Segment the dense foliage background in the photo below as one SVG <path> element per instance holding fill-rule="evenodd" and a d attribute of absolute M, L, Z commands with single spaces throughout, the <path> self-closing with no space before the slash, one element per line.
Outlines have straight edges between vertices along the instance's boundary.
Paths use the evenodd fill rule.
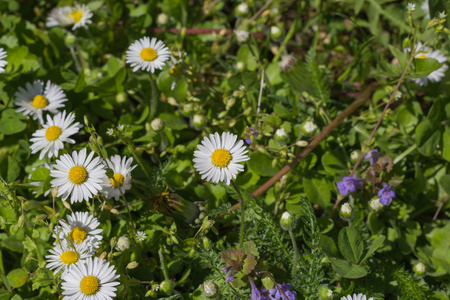
<path fill-rule="evenodd" d="M 59 219 L 71 213 L 60 199 L 42 194 L 50 188 L 51 176 L 43 164 L 55 161 L 30 152 L 30 136 L 42 125 L 16 111 L 14 96 L 18 88 L 37 79 L 58 83 L 69 97 L 64 109 L 75 113 L 77 122 L 88 125 L 73 137 L 77 142 L 61 151 L 59 155 L 87 147 L 108 157 L 115 154 L 139 157 L 142 164 L 133 170 L 132 188 L 126 195 L 134 225 L 148 236 L 143 242 L 136 241 L 125 203 L 97 195 L 92 201 L 72 204 L 72 211 L 88 211 L 101 222 L 103 240 L 96 256 L 105 255 L 120 275 L 118 299 L 205 299 L 203 283 L 211 279 L 218 287 L 217 299 L 253 299 L 250 282 L 254 281 L 258 290 L 274 288 L 274 283 L 291 283 L 299 299 L 317 299 L 319 289 L 324 285 L 333 292 L 332 300 L 354 293 L 363 293 L 375 299 L 449 299 L 450 295 L 450 171 L 450 76 L 422 87 L 411 78 L 426 76 L 443 66 L 432 58 L 414 59 L 370 144 L 366 144 L 409 60 L 409 52 L 420 40 L 449 56 L 449 42 L 444 28 L 438 36 L 435 27 L 425 29 L 430 20 L 450 7 L 449 1 L 429 1 L 429 16 L 420 1 L 409 15 L 406 1 L 365 0 L 317 1 L 199 1 L 177 0 L 153 1 L 82 0 L 94 13 L 89 28 L 45 27 L 46 18 L 55 6 L 72 5 L 72 1 L 28 1 L 0 0 L 0 45 L 7 53 L 6 73 L 0 75 L 0 173 L 1 179 L 0 214 L 0 299 L 57 299 L 61 292 L 61 278 L 46 268 L 46 257 L 54 242 L 51 234 Z M 225 282 L 227 274 L 222 271 L 239 250 L 239 194 L 230 186 L 203 181 L 193 166 L 193 154 L 204 135 L 229 131 L 248 141 L 250 159 L 235 181 L 245 202 L 245 255 L 233 282 Z M 147 35 L 163 41 L 175 56 L 160 72 L 134 72 L 125 62 L 125 52 L 133 42 Z M 354 173 L 365 179 L 364 188 L 342 197 L 336 185 L 353 170 L 360 151 L 379 150 L 384 160 L 372 166 L 367 158 L 362 160 Z M 321 142 L 273 186 L 254 197 L 250 195 L 316 140 Z M 393 186 L 396 196 L 388 206 L 374 210 L 368 203 L 383 187 L 383 182 Z M 278 224 L 283 212 L 288 210 L 295 218 L 292 234 L 299 251 L 298 265 L 293 266 L 294 250 L 290 234 Z M 361 104 L 324 136 L 318 134 L 356 100 Z M 132 240 L 129 248 L 122 252 L 113 248 L 119 237 L 126 235 Z M 344 220 L 338 216 L 342 203 L 351 203 L 354 215 Z M 234 28 L 251 32 L 248 41 L 238 42 Z M 412 269 L 420 261 L 427 266 L 426 274 L 418 276 Z M 150 125 L 157 117 L 166 123 L 160 132 Z M 309 134 L 301 126 L 311 120 L 318 128 Z M 113 137 L 106 130 L 124 125 Z M 126 268 L 132 260 L 140 264 L 134 268 Z M 246 2 L 247 12 L 237 7 Z M 448 20 L 439 24 L 447 29 Z"/>

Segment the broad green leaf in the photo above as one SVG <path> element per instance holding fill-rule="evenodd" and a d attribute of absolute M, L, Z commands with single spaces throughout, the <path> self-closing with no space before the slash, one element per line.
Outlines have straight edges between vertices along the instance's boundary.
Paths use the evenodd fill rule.
<path fill-rule="evenodd" d="M 334 176 L 337 173 L 343 171 L 343 172 L 347 172 L 348 170 L 347 166 L 345 162 L 346 160 L 344 156 L 341 152 L 337 151 L 328 151 L 322 156 L 321 161 L 323 166 L 325 170 L 329 173 Z"/>
<path fill-rule="evenodd" d="M 431 156 L 435 151 L 440 139 L 440 133 L 437 127 L 432 124 L 428 119 L 425 119 L 417 126 L 415 134 L 415 139 L 418 149 L 420 153 L 426 156 Z"/>
<path fill-rule="evenodd" d="M 327 217 L 322 217 L 318 219 L 318 223 L 319 229 L 322 234 L 329 232 L 334 226 L 334 223 L 332 219 Z"/>
<path fill-rule="evenodd" d="M 348 260 L 353 263 L 358 263 L 363 253 L 364 247 L 362 237 L 358 230 L 353 227 L 345 227 L 339 232 L 338 241 L 338 245 L 341 252 L 344 257 Z"/>
<path fill-rule="evenodd" d="M 322 249 L 328 257 L 341 258 L 342 256 L 339 251 L 337 246 L 334 240 L 330 237 L 322 234 L 320 237 L 320 244 Z"/>
<path fill-rule="evenodd" d="M 49 176 L 50 172 L 51 171 L 46 168 L 42 167 L 34 170 L 32 174 L 30 179 L 34 181 L 42 181 L 46 179 Z"/>
<path fill-rule="evenodd" d="M 165 126 L 173 130 L 182 130 L 188 127 L 187 123 L 186 123 L 185 119 L 172 113 L 163 113 L 159 115 L 159 119 L 160 118 L 165 121 Z"/>
<path fill-rule="evenodd" d="M 12 182 L 16 180 L 20 173 L 20 166 L 17 160 L 12 156 L 7 155 L 1 158 L 0 159 L 0 176 L 4 178 L 7 182 Z"/>
<path fill-rule="evenodd" d="M 291 112 L 284 106 L 283 105 L 279 103 L 275 103 L 274 107 L 273 108 L 274 112 L 281 117 L 284 118 L 289 116 Z"/>
<path fill-rule="evenodd" d="M 274 283 L 272 279 L 265 274 L 264 273 L 261 280 L 264 286 L 267 290 L 271 290 L 270 289 L 274 288 Z"/>
<path fill-rule="evenodd" d="M 414 67 L 415 65 L 415 70 L 411 70 L 406 76 L 408 78 L 422 78 L 426 77 L 431 73 L 441 68 L 444 65 L 441 63 L 439 63 L 439 61 L 433 58 L 426 58 L 422 59 L 418 58 L 415 58 L 413 62 Z"/>
<path fill-rule="evenodd" d="M 340 275 L 345 278 L 347 278 L 354 279 L 363 277 L 367 275 L 367 270 L 363 267 L 349 262 L 344 260 L 336 260 L 332 261 L 332 266 L 335 271 Z"/>
<path fill-rule="evenodd" d="M 74 88 L 74 92 L 77 93 L 82 92 L 84 88 L 86 83 L 85 80 L 85 69 L 83 68 L 80 72 L 79 76 L 78 77 Z"/>
<path fill-rule="evenodd" d="M 239 90 L 240 86 L 242 85 L 247 89 L 251 88 L 257 81 L 257 76 L 255 72 L 244 71 L 246 72 L 241 72 L 236 74 L 232 76 L 228 79 L 228 83 L 231 89 L 234 90 Z"/>
<path fill-rule="evenodd" d="M 324 208 L 327 207 L 331 200 L 331 192 L 328 185 L 326 180 L 324 177 L 314 176 L 308 173 L 307 177 L 303 177 L 303 187 L 308 199 L 313 203 L 317 204 Z"/>
<path fill-rule="evenodd" d="M 406 54 L 396 48 L 392 47 L 394 46 L 389 45 L 389 49 L 392 55 L 396 57 L 400 63 L 402 70 L 404 70 L 407 64 L 408 58 Z"/>
<path fill-rule="evenodd" d="M 365 260 L 369 258 L 371 254 L 375 252 L 383 243 L 386 238 L 384 235 L 381 235 L 373 242 L 365 256 L 361 262 L 361 264 L 364 263 Z"/>
<path fill-rule="evenodd" d="M 6 135 L 9 135 L 21 132 L 22 131 L 26 128 L 26 123 L 22 122 L 21 119 L 22 118 L 20 114 L 16 113 L 14 109 L 7 109 L 2 112 L 2 113 L 0 121 L 0 132 Z"/>
<path fill-rule="evenodd" d="M 28 278 L 28 273 L 24 270 L 20 268 L 19 269 L 15 269 L 9 272 L 7 276 L 6 277 L 11 287 L 17 288 L 23 286 L 26 282 Z"/>
<path fill-rule="evenodd" d="M 10 298 L 12 294 L 6 290 L 2 289 L 0 289 L 0 300 L 6 300 L 10 299 Z"/>
<path fill-rule="evenodd" d="M 450 161 L 450 134 L 449 130 L 445 129 L 442 135 L 442 155 L 445 160 Z"/>
<path fill-rule="evenodd" d="M 377 214 L 373 212 L 370 212 L 368 218 L 367 223 L 368 221 L 369 228 L 372 233 L 373 234 L 377 234 L 381 232 L 382 229 L 383 231 L 384 226 L 383 222 L 381 222 L 378 218 Z"/>
<path fill-rule="evenodd" d="M 237 56 L 237 60 L 245 63 L 248 70 L 251 71 L 255 71 L 257 66 L 257 62 L 254 57 L 253 53 L 258 54 L 258 50 L 256 46 L 252 46 L 253 54 L 248 45 L 242 45 L 238 51 Z"/>
<path fill-rule="evenodd" d="M 435 101 L 428 114 L 428 118 L 433 125 L 437 125 L 446 118 L 445 109 L 445 105 L 444 100 L 442 100 L 440 96 Z"/>
<path fill-rule="evenodd" d="M 250 154 L 250 159 L 248 162 L 248 166 L 250 170 L 258 175 L 267 177 L 271 177 L 275 175 L 277 171 L 277 170 L 272 167 L 272 159 L 262 153 L 258 152 L 254 152 Z"/>
<path fill-rule="evenodd" d="M 450 195 L 450 174 L 446 174 L 439 179 L 439 183 L 440 185 L 447 195 Z"/>

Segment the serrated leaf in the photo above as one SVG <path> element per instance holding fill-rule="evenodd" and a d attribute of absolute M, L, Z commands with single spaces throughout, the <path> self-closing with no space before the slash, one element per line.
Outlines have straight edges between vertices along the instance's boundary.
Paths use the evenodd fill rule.
<path fill-rule="evenodd" d="M 242 249 L 246 255 L 252 254 L 256 257 L 259 257 L 259 252 L 256 245 L 253 241 L 247 241 L 249 242 L 245 242 L 242 248 Z"/>
<path fill-rule="evenodd" d="M 332 262 L 332 266 L 335 271 L 340 275 L 345 278 L 354 279 L 363 277 L 367 275 L 367 270 L 363 267 L 349 262 L 344 260 L 335 260 L 333 261 Z"/>
<path fill-rule="evenodd" d="M 257 264 L 257 262 L 254 255 L 252 254 L 248 254 L 244 261 L 243 270 L 243 272 L 248 275 L 252 272 Z"/>
<path fill-rule="evenodd" d="M 341 252 L 344 257 L 348 260 L 353 263 L 358 263 L 363 253 L 364 247 L 362 237 L 358 230 L 353 227 L 345 227 L 339 232 L 338 241 L 338 245 Z"/>

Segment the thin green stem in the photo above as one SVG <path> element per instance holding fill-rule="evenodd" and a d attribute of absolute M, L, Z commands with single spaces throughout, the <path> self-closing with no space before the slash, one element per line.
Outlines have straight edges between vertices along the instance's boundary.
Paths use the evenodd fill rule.
<path fill-rule="evenodd" d="M 75 64 L 76 69 L 78 73 L 79 75 L 81 71 L 81 69 L 80 64 L 78 60 L 77 56 L 75 52 L 75 50 L 73 46 L 69 46 L 69 49 L 72 56 L 73 60 Z"/>
<path fill-rule="evenodd" d="M 153 119 L 156 112 L 157 105 L 158 101 L 157 96 L 157 89 L 153 78 L 151 72 L 149 75 L 150 84 L 151 82 L 152 96 L 150 102 L 150 113 L 149 117 L 151 121 Z"/>
<path fill-rule="evenodd" d="M 291 227 L 288 231 L 293 245 L 294 251 L 293 265 L 292 270 L 292 275 L 294 275 L 296 270 L 298 259 L 299 254 L 298 251 L 297 244 L 295 240 L 295 238 Z"/>
<path fill-rule="evenodd" d="M 245 221 L 244 214 L 245 210 L 244 205 L 244 199 L 241 193 L 239 188 L 234 181 L 235 180 L 231 180 L 231 184 L 238 194 L 240 198 L 240 207 L 241 211 L 240 220 L 240 242 L 239 244 L 241 248 L 243 246 L 244 232 L 244 225 Z"/>
<path fill-rule="evenodd" d="M 170 279 L 169 277 L 167 268 L 165 264 L 163 253 L 163 249 L 161 246 L 158 252 L 160 260 L 161 266 L 161 268 L 163 272 L 164 278 L 165 280 L 169 280 Z"/>

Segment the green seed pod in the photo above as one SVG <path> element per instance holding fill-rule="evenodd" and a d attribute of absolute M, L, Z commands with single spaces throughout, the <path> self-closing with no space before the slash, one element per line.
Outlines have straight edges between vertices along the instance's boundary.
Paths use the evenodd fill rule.
<path fill-rule="evenodd" d="M 162 292 L 167 295 L 171 294 L 171 293 L 173 289 L 174 285 L 173 281 L 169 280 L 163 280 L 165 281 L 161 282 L 160 287 L 161 292 Z"/>
<path fill-rule="evenodd" d="M 25 222 L 25 216 L 23 215 L 21 215 L 18 220 L 18 227 L 21 228 L 22 228 Z"/>

